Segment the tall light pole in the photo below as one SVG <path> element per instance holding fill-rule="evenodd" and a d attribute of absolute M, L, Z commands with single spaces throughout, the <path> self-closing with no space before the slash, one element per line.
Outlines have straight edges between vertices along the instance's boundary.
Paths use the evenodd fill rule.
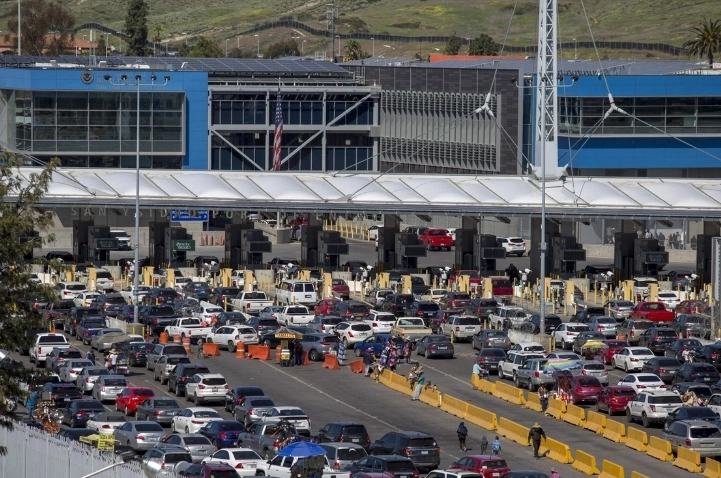
<path fill-rule="evenodd" d="M 257 34 L 253 35 L 257 38 L 257 58 L 260 58 L 260 44 L 259 35 Z"/>
<path fill-rule="evenodd" d="M 372 42 L 372 57 L 375 57 L 375 41 L 374 37 L 371 38 Z"/>
<path fill-rule="evenodd" d="M 150 76 L 151 83 L 142 83 L 142 74 L 135 74 L 136 100 L 136 186 L 135 209 L 135 240 L 134 263 L 134 289 L 132 292 L 134 308 L 134 322 L 139 323 L 139 304 L 138 295 L 140 272 L 139 252 L 140 242 L 140 96 L 141 86 L 162 87 L 166 86 L 170 80 L 170 76 L 164 76 L 164 83 L 160 84 L 156 84 L 157 76 L 152 72 Z M 120 76 L 120 83 L 114 82 L 110 74 L 105 74 L 104 79 L 112 85 L 125 88 L 132 87 L 132 83 L 128 83 L 128 77 L 125 73 Z"/>
<path fill-rule="evenodd" d="M 336 37 L 338 40 L 338 55 L 340 58 L 341 54 L 341 44 L 340 37 L 339 35 L 335 35 L 335 39 Z"/>
<path fill-rule="evenodd" d="M 304 45 L 306 42 L 305 38 L 303 41 L 302 39 L 301 48 L 301 54 L 304 55 Z"/>
<path fill-rule="evenodd" d="M 18 47 L 17 52 L 18 56 L 22 56 L 21 49 L 21 0 L 18 0 L 18 24 L 17 35 Z"/>
<path fill-rule="evenodd" d="M 109 47 L 109 33 L 105 33 L 105 40 L 106 38 L 105 47 L 105 57 L 109 56 L 108 55 Z"/>
<path fill-rule="evenodd" d="M 226 39 L 225 42 L 225 56 L 227 59 L 228 55 L 228 39 Z"/>

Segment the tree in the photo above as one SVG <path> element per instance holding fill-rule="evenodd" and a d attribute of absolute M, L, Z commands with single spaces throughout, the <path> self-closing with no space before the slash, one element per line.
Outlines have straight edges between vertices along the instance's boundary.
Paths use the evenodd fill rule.
<path fill-rule="evenodd" d="M 57 300 L 50 285 L 37 284 L 31 279 L 29 265 L 23 260 L 38 243 L 32 240 L 24 240 L 30 231 L 44 232 L 53 224 L 52 213 L 37 210 L 36 205 L 48 188 L 54 170 L 58 163 L 57 159 L 51 161 L 46 167 L 34 169 L 27 178 L 20 174 L 18 168 L 25 165 L 26 160 L 6 151 L 0 155 L 0 323 L 0 349 L 13 350 L 19 346 L 24 347 L 29 346 L 30 339 L 26 338 L 26 332 L 33 329 L 48 330 L 48 322 L 25 301 L 30 298 L 43 298 L 50 301 Z M 21 382 L 32 384 L 42 383 L 45 379 L 34 370 L 11 366 L 15 363 L 6 358 L 0 364 L 0 398 L 26 396 L 28 392 L 21 390 Z M 8 412 L 7 401 L 0 399 L 0 427 L 13 430 L 14 420 L 21 418 L 14 412 Z M 0 454 L 7 454 L 7 447 L 1 446 Z"/>
<path fill-rule="evenodd" d="M 371 56 L 368 52 L 363 50 L 359 42 L 356 40 L 350 39 L 352 40 L 348 40 L 344 49 L 345 55 L 351 60 L 358 60 L 368 58 Z"/>
<path fill-rule="evenodd" d="M 706 55 L 710 67 L 712 67 L 714 62 L 714 53 L 718 51 L 721 46 L 721 20 L 713 21 L 709 19 L 705 19 L 702 23 L 690 30 L 695 37 L 683 44 L 683 48 L 687 50 L 690 55 L 697 55 L 700 57 Z"/>
<path fill-rule="evenodd" d="M 223 52 L 216 43 L 210 40 L 203 36 L 200 36 L 197 41 L 189 55 L 190 57 L 209 58 L 219 58 L 224 56 Z"/>
<path fill-rule="evenodd" d="M 148 26 L 147 22 L 148 10 L 148 6 L 145 0 L 130 0 L 125 21 L 124 31 L 126 35 L 126 41 L 128 45 L 127 52 L 128 56 L 146 56 L 150 53 L 147 47 L 148 35 Z"/>
<path fill-rule="evenodd" d="M 489 35 L 482 33 L 475 38 L 471 40 L 469 48 L 469 55 L 497 55 L 499 51 L 500 47 Z"/>
<path fill-rule="evenodd" d="M 462 45 L 462 40 L 454 33 L 449 39 L 444 49 L 444 53 L 448 55 L 458 55 L 459 52 Z"/>
<path fill-rule="evenodd" d="M 278 42 L 272 44 L 267 47 L 264 52 L 264 58 L 276 58 L 288 56 L 299 56 L 300 52 L 296 41 L 292 39 L 288 40 L 282 40 Z"/>
<path fill-rule="evenodd" d="M 189 57 L 192 49 L 191 49 L 186 40 L 178 47 L 178 56 L 181 57 Z"/>
<path fill-rule="evenodd" d="M 105 37 L 104 35 L 100 34 L 97 42 L 96 49 L 96 56 L 101 56 L 103 57 L 108 56 L 108 50 L 106 42 Z"/>
<path fill-rule="evenodd" d="M 63 54 L 73 48 L 74 36 L 72 30 L 75 24 L 75 18 L 70 11 L 57 3 L 49 3 L 45 0 L 24 0 L 21 4 L 22 26 L 21 30 L 22 40 L 22 53 L 39 56 L 46 54 L 55 56 Z M 4 36 L 5 40 L 11 42 L 13 48 L 17 50 L 18 43 L 17 38 L 18 25 L 17 8 L 13 8 L 8 13 L 7 31 Z"/>

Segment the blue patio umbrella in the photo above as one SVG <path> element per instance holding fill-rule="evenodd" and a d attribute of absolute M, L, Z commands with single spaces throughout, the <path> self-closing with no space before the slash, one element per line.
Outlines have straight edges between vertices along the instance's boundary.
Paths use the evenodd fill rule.
<path fill-rule="evenodd" d="M 310 442 L 296 442 L 286 446 L 279 451 L 277 455 L 296 457 L 308 457 L 321 455 L 325 455 L 325 449 L 320 446 Z"/>

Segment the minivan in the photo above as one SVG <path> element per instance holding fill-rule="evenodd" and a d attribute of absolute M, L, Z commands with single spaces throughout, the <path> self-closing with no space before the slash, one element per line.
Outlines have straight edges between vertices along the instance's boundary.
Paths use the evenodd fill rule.
<path fill-rule="evenodd" d="M 287 305 L 296 304 L 302 304 L 310 306 L 314 305 L 318 300 L 317 293 L 312 282 L 296 280 L 284 280 L 276 290 L 276 298 L 278 303 Z"/>

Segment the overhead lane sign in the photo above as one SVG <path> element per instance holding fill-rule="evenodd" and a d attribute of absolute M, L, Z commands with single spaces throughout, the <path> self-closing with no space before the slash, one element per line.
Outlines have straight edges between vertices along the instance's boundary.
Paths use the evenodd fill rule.
<path fill-rule="evenodd" d="M 207 222 L 209 219 L 209 210 L 175 210 L 171 210 L 170 219 L 173 222 Z"/>

